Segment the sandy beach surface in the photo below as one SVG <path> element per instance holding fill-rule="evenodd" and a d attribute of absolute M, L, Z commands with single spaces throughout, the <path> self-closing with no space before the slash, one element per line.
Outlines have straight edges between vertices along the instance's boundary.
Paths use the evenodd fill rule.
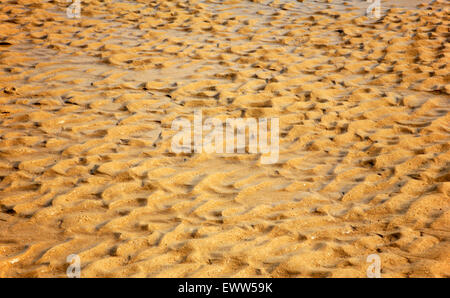
<path fill-rule="evenodd" d="M 381 258 L 381 277 L 450 277 L 450 22 L 449 1 L 381 1 L 381 18 L 365 16 L 369 2 L 352 0 L 283 1 L 279 0 L 81 0 L 81 18 L 70 18 L 66 12 L 68 1 L 4 0 L 0 4 L 0 277 L 66 277 L 68 255 L 75 254 L 81 259 L 81 277 L 366 277 L 367 255 L 376 254 Z M 191 120 L 200 109 L 204 118 L 279 118 L 279 160 L 272 164 L 261 164 L 261 154 L 175 153 L 171 149 L 173 120 L 182 117 Z"/>

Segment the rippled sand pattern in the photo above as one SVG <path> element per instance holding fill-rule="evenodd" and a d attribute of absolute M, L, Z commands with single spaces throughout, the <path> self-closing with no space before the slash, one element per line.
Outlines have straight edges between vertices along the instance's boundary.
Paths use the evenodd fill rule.
<path fill-rule="evenodd" d="M 380 21 L 364 17 L 366 1 L 189 0 L 83 1 L 81 19 L 69 19 L 65 13 L 67 1 L 7 0 L 0 3 L 0 277 L 65 277 L 67 255 L 80 255 L 84 277 L 366 277 L 366 256 L 376 253 L 381 257 L 382 277 L 450 277 L 450 115 L 450 83 L 449 2 L 441 0 L 407 7 L 384 6 Z M 277 164 L 263 165 L 258 154 L 173 154 L 171 149 L 172 121 L 178 117 L 193 118 L 194 111 L 201 109 L 205 118 L 280 117 L 280 158 Z"/>

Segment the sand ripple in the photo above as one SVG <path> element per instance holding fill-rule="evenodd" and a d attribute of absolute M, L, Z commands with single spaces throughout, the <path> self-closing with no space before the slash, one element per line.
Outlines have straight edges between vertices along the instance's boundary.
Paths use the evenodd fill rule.
<path fill-rule="evenodd" d="M 81 256 L 83 277 L 251 277 L 365 277 L 367 255 L 378 253 L 382 260 L 382 277 L 450 276 L 450 179 L 449 172 L 450 150 L 449 14 L 447 2 L 440 0 L 406 8 L 398 4 L 377 21 L 364 17 L 365 1 L 235 1 L 191 0 L 83 1 L 81 19 L 66 18 L 67 1 L 10 0 L 0 3 L 0 277 L 65 277 L 67 255 L 75 253 Z M 172 122 L 177 116 L 192 119 L 194 110 L 201 108 L 205 117 L 280 117 L 280 160 L 274 165 L 262 165 L 257 155 L 171 154 Z"/>

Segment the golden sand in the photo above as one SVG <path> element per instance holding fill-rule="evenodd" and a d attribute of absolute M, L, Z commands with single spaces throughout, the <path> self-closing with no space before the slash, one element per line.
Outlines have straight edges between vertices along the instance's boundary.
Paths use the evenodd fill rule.
<path fill-rule="evenodd" d="M 415 1 L 382 1 L 382 18 L 377 20 L 365 16 L 366 1 L 192 0 L 82 1 L 80 19 L 66 17 L 67 0 L 4 0 L 0 7 L 0 277 L 66 277 L 67 255 L 79 254 L 84 277 L 366 277 L 367 255 L 380 255 L 382 277 L 450 277 L 450 126 L 450 81 L 449 4 L 442 0 L 419 4 Z M 238 117 L 280 117 L 280 157 L 276 164 L 262 165 L 257 154 L 175 154 L 171 151 L 172 121 L 178 117 L 190 119 L 199 108 L 205 117 L 229 118 Z"/>

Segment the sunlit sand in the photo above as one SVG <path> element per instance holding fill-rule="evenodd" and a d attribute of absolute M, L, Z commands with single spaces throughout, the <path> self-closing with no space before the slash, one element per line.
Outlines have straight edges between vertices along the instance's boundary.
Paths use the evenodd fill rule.
<path fill-rule="evenodd" d="M 367 255 L 376 254 L 381 258 L 381 277 L 450 277 L 450 171 L 450 121 L 449 6 L 447 1 L 381 1 L 381 18 L 366 16 L 367 1 L 190 0 L 82 1 L 80 18 L 67 17 L 68 1 L 6 0 L 0 3 L 0 277 L 66 277 L 68 255 L 77 254 L 81 260 L 81 277 L 366 277 Z M 172 122 L 180 117 L 193 121 L 195 111 L 201 110 L 204 118 L 226 119 L 240 117 L 279 119 L 279 158 L 275 164 L 261 164 L 261 154 L 175 153 L 171 150 Z"/>

